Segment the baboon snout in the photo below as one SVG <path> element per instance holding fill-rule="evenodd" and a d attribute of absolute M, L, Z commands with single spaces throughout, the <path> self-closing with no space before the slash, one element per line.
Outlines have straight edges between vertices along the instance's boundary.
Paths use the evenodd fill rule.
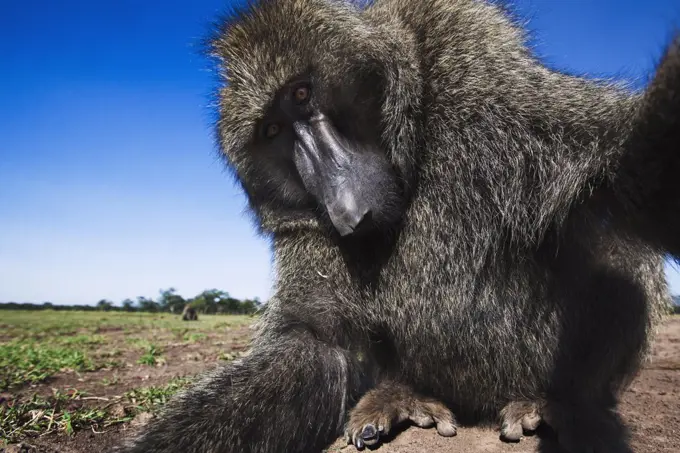
<path fill-rule="evenodd" d="M 345 192 L 338 195 L 333 202 L 328 205 L 327 209 L 331 220 L 334 226 L 341 236 L 346 236 L 354 232 L 362 221 L 365 219 L 371 210 L 365 205 L 357 201 L 351 192 Z"/>
<path fill-rule="evenodd" d="M 299 121 L 295 123 L 294 128 L 298 139 L 296 144 L 294 161 L 305 187 L 325 208 L 334 227 L 341 236 L 353 234 L 371 211 L 372 204 L 367 193 L 376 192 L 378 188 L 371 185 L 371 175 L 375 174 L 376 163 L 371 161 L 368 153 L 363 152 L 354 144 L 342 139 L 329 120 L 320 114 L 308 121 Z"/>

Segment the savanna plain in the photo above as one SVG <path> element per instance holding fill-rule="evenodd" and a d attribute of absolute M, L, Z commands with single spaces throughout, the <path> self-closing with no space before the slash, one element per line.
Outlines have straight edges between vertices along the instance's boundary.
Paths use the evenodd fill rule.
<path fill-rule="evenodd" d="M 199 374 L 219 364 L 247 354 L 251 336 L 251 326 L 257 315 L 199 315 L 198 321 L 182 321 L 180 315 L 168 313 L 138 313 L 95 311 L 42 311 L 4 310 L 0 312 L 0 451 L 9 453 L 58 452 L 69 453 L 104 452 L 112 445 L 136 430 L 157 413 L 174 393 L 190 383 Z M 620 411 L 632 430 L 634 451 L 644 453 L 677 453 L 680 449 L 680 315 L 669 317 L 659 329 L 650 359 L 621 399 Z M 375 450 L 384 453 L 425 452 L 470 453 L 536 452 L 539 444 L 536 435 L 524 437 L 519 443 L 509 444 L 499 441 L 499 432 L 492 427 L 460 427 L 457 436 L 450 438 L 439 437 L 435 430 L 407 426 Z M 327 451 L 348 453 L 356 450 L 339 438 Z"/>

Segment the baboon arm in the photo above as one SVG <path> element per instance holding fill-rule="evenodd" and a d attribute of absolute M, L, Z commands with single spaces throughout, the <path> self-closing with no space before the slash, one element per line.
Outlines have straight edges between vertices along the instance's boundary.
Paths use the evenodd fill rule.
<path fill-rule="evenodd" d="M 676 259 L 680 258 L 680 38 L 679 35 L 669 47 L 657 68 L 655 76 L 643 97 L 635 118 L 631 135 L 624 148 L 624 152 L 613 182 L 613 190 L 619 202 L 619 208 L 615 215 L 626 228 L 652 245 L 673 255 Z"/>
<path fill-rule="evenodd" d="M 170 401 L 159 418 L 152 421 L 139 437 L 117 452 L 131 453 L 280 452 L 318 452 L 342 434 L 349 396 L 358 386 L 358 365 L 349 353 L 319 341 L 304 329 L 296 329 L 276 337 L 267 337 L 266 344 L 259 344 L 244 359 L 220 367 L 187 390 Z"/>

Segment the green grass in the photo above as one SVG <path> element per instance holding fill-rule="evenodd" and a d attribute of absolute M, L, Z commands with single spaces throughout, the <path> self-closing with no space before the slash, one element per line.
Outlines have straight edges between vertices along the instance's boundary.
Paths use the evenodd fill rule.
<path fill-rule="evenodd" d="M 23 439 L 51 433 L 69 434 L 82 429 L 100 431 L 113 424 L 127 422 L 141 412 L 155 412 L 176 392 L 190 382 L 190 378 L 174 378 L 165 385 L 137 388 L 120 388 L 119 373 L 115 368 L 132 365 L 157 366 L 164 364 L 166 348 L 169 356 L 184 361 L 183 357 L 171 354 L 173 348 L 183 344 L 207 343 L 215 350 L 232 343 L 230 331 L 253 323 L 253 316 L 211 315 L 199 315 L 199 321 L 185 322 L 176 314 L 125 313 L 121 312 L 13 311 L 4 309 L 0 314 L 0 452 L 4 444 L 17 442 Z M 95 380 L 97 387 L 87 387 L 95 395 L 87 395 L 81 390 L 65 387 L 51 389 L 50 377 L 63 372 L 83 373 L 107 368 L 103 376 Z M 232 360 L 245 353 L 220 351 L 219 360 Z M 79 379 L 67 378 L 69 385 L 78 386 Z M 110 396 L 112 390 L 118 395 Z"/>
<path fill-rule="evenodd" d="M 149 344 L 142 356 L 138 359 L 137 363 L 142 364 L 154 366 L 158 363 L 162 352 L 160 348 L 153 344 Z"/>
<path fill-rule="evenodd" d="M 200 315 L 197 322 L 183 322 L 179 315 L 165 313 L 87 312 L 46 310 L 42 311 L 0 310 L 0 391 L 11 389 L 24 384 L 34 384 L 42 381 L 60 371 L 89 371 L 107 367 L 115 367 L 120 364 L 114 358 L 121 355 L 121 350 L 114 343 L 119 340 L 143 351 L 137 363 L 153 366 L 163 363 L 162 350 L 158 343 L 173 337 L 188 344 L 204 341 L 208 338 L 208 333 L 250 324 L 253 317 L 243 316 Z M 148 338 L 154 338 L 154 344 L 149 343 Z M 117 333 L 118 339 L 111 337 Z"/>
<path fill-rule="evenodd" d="M 183 340 L 188 343 L 194 343 L 199 342 L 203 340 L 207 337 L 206 334 L 202 333 L 187 333 L 182 336 Z"/>
<path fill-rule="evenodd" d="M 192 378 L 175 378 L 169 382 L 164 386 L 158 386 L 144 387 L 131 390 L 125 393 L 125 399 L 130 403 L 130 407 L 135 413 L 146 412 L 155 412 L 167 402 L 169 398 L 192 382 Z"/>
<path fill-rule="evenodd" d="M 0 438 L 9 444 L 29 435 L 46 434 L 58 431 L 70 434 L 77 428 L 96 425 L 102 423 L 107 417 L 106 410 L 94 408 L 79 409 L 73 403 L 83 396 L 77 390 L 66 393 L 55 392 L 50 398 L 44 398 L 34 394 L 30 400 L 17 404 L 8 403 L 0 406 Z"/>
<path fill-rule="evenodd" d="M 36 383 L 61 370 L 87 371 L 96 369 L 95 363 L 80 350 L 66 347 L 50 346 L 29 340 L 16 340 L 0 345 L 0 389 L 9 389 L 27 383 Z"/>
<path fill-rule="evenodd" d="M 166 385 L 140 388 L 129 391 L 121 396 L 111 398 L 108 404 L 98 407 L 89 407 L 83 403 L 89 398 L 86 394 L 73 389 L 63 393 L 55 390 L 51 396 L 46 398 L 35 395 L 29 400 L 19 403 L 10 401 L 0 405 L 0 447 L 7 444 L 17 442 L 26 437 L 54 433 L 72 434 L 74 430 L 88 428 L 99 430 L 118 423 L 128 422 L 141 412 L 157 412 L 168 400 L 173 395 L 191 382 L 192 378 L 175 378 Z"/>
<path fill-rule="evenodd" d="M 251 324 L 253 317 L 246 315 L 199 315 L 199 321 L 183 322 L 178 314 L 160 313 L 99 312 L 73 311 L 69 312 L 50 310 L 38 311 L 4 310 L 0 312 L 0 327 L 3 337 L 18 338 L 28 337 L 33 338 L 48 337 L 52 338 L 79 333 L 86 334 L 97 334 L 112 329 L 120 329 L 126 332 L 141 331 L 150 329 L 155 330 L 212 331 L 225 328 Z"/>

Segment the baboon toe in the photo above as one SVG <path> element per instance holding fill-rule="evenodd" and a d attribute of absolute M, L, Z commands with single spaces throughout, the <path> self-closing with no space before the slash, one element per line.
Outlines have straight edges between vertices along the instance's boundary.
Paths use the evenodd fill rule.
<path fill-rule="evenodd" d="M 361 438 L 366 445 L 371 446 L 379 443 L 380 433 L 378 428 L 372 424 L 367 424 L 364 428 L 361 434 Z"/>
<path fill-rule="evenodd" d="M 441 421 L 443 422 L 437 423 L 436 427 L 438 434 L 444 437 L 454 437 L 457 433 L 457 429 L 456 425 L 452 422 L 446 421 Z"/>
<path fill-rule="evenodd" d="M 503 441 L 510 442 L 519 442 L 523 434 L 523 429 L 521 423 L 504 423 L 501 428 L 501 437 Z"/>
<path fill-rule="evenodd" d="M 525 415 L 522 419 L 522 428 L 526 431 L 535 431 L 541 423 L 542 419 L 540 415 L 536 413 L 531 413 Z"/>
<path fill-rule="evenodd" d="M 380 440 L 381 434 L 385 434 L 385 426 L 369 423 L 361 427 L 357 427 L 356 429 L 348 428 L 345 436 L 348 444 L 353 444 L 358 449 L 362 449 L 366 446 L 372 446 L 377 444 Z"/>
<path fill-rule="evenodd" d="M 540 412 L 540 404 L 535 402 L 520 401 L 510 403 L 504 407 L 501 413 L 502 422 L 501 429 L 501 440 L 508 442 L 518 442 L 525 433 L 535 431 L 542 422 L 542 418 Z"/>
<path fill-rule="evenodd" d="M 353 444 L 357 449 L 361 449 L 367 446 L 373 446 L 378 444 L 383 436 L 387 435 L 391 426 L 391 417 L 386 414 L 376 414 L 372 417 L 362 417 L 352 416 L 349 421 L 345 433 L 345 437 L 348 444 Z"/>
<path fill-rule="evenodd" d="M 451 437 L 457 435 L 456 421 L 451 411 L 445 406 L 438 402 L 430 402 L 422 405 L 422 407 L 416 407 L 409 415 L 410 420 L 420 427 L 426 428 L 435 425 L 438 433 L 445 437 Z"/>

